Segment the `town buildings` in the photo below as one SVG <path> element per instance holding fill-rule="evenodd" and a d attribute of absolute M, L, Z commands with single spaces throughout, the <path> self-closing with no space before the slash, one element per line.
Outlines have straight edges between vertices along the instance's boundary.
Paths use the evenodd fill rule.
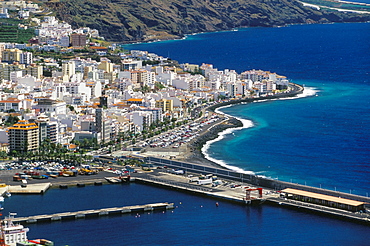
<path fill-rule="evenodd" d="M 73 30 L 68 23 L 60 22 L 52 15 L 39 20 L 36 37 L 31 40 L 29 44 L 0 44 L 0 112 L 4 113 L 3 122 L 9 113 L 17 113 L 21 121 L 8 128 L 0 129 L 0 143 L 9 144 L 11 151 L 35 151 L 44 140 L 57 144 L 68 144 L 73 140 L 95 139 L 101 143 L 113 141 L 123 133 L 132 136 L 148 131 L 151 125 L 170 120 L 186 120 L 194 115 L 193 108 L 205 102 L 220 100 L 226 98 L 237 98 L 268 95 L 287 88 L 289 82 L 285 77 L 266 71 L 256 70 L 246 71 L 239 74 L 235 71 L 227 69 L 219 71 L 210 64 L 181 64 L 180 68 L 166 63 L 166 58 L 144 51 L 133 50 L 128 53 L 111 54 L 120 60 L 115 62 L 105 57 L 98 59 L 75 57 L 71 59 L 57 60 L 50 58 L 35 57 L 29 49 L 59 52 L 73 52 L 73 47 L 79 49 L 95 47 L 97 56 L 117 49 L 117 45 L 110 46 L 110 51 L 107 47 L 93 46 L 89 47 L 88 37 L 98 37 L 97 31 L 89 28 Z M 149 61 L 152 65 L 144 65 Z"/>

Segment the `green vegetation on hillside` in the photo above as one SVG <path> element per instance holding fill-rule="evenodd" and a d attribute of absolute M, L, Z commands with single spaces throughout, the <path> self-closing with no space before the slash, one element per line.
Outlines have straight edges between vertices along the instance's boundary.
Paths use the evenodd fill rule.
<path fill-rule="evenodd" d="M 35 32 L 33 28 L 25 29 L 19 29 L 17 24 L 21 22 L 20 21 L 14 20 L 9 19 L 9 20 L 5 19 L 1 19 L 3 20 L 0 20 L 0 44 L 1 42 L 22 43 L 27 43 L 29 39 L 30 39 L 35 36 Z"/>
<path fill-rule="evenodd" d="M 332 12 L 328 12 L 305 7 L 298 0 L 170 0 L 92 0 L 86 1 L 60 0 L 60 2 L 50 2 L 44 3 L 56 13 L 58 18 L 69 23 L 74 27 L 80 27 L 87 26 L 98 30 L 107 40 L 124 42 L 157 40 L 158 39 L 171 39 L 192 33 L 225 30 L 240 27 L 262 26 L 260 27 L 280 26 L 288 24 L 310 23 L 345 22 L 358 22 L 370 20 L 370 15 L 363 14 Z"/>

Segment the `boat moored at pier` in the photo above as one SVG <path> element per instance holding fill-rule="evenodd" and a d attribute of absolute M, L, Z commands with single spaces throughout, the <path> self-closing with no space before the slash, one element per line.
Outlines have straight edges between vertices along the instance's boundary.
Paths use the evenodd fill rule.
<path fill-rule="evenodd" d="M 0 236 L 0 245 L 12 246 L 25 245 L 46 245 L 51 246 L 55 245 L 51 241 L 43 239 L 32 240 L 28 240 L 27 235 L 29 228 L 27 228 L 20 224 L 14 224 L 13 221 L 14 217 L 17 213 L 9 213 L 9 216 L 5 217 L 5 219 L 1 220 L 0 231 L 1 231 Z"/>

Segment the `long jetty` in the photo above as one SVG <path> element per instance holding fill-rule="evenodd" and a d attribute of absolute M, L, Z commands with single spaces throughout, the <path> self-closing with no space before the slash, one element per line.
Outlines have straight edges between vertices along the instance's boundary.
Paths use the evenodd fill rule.
<path fill-rule="evenodd" d="M 165 203 L 159 203 L 139 205 L 120 207 L 107 208 L 81 211 L 50 214 L 25 217 L 14 218 L 12 222 L 23 223 L 28 223 L 49 222 L 65 220 L 81 219 L 91 217 L 95 217 L 113 215 L 117 215 L 131 213 L 137 213 L 148 212 L 158 210 L 165 210 L 174 209 L 174 203 L 163 202 Z"/>

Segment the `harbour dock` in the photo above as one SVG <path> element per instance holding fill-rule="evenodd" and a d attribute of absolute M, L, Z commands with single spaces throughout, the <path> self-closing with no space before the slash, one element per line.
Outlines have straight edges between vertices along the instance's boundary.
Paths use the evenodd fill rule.
<path fill-rule="evenodd" d="M 174 203 L 163 202 L 165 203 L 159 203 L 139 205 L 119 207 L 108 208 L 89 210 L 51 214 L 31 216 L 27 217 L 22 217 L 14 218 L 12 222 L 23 223 L 30 223 L 49 222 L 65 220 L 81 219 L 90 217 L 94 217 L 114 215 L 118 215 L 130 213 L 139 213 L 153 211 L 174 209 Z"/>
<path fill-rule="evenodd" d="M 51 183 L 41 183 L 37 184 L 29 184 L 25 187 L 23 187 L 20 185 L 11 185 L 7 186 L 7 191 L 11 193 L 18 194 L 42 194 L 46 192 L 51 186 Z"/>
<path fill-rule="evenodd" d="M 356 195 L 280 181 L 261 178 L 254 175 L 235 172 L 230 170 L 217 168 L 209 166 L 164 159 L 149 157 L 146 162 L 158 167 L 149 171 L 138 170 L 132 173 L 129 180 L 125 183 L 138 182 L 165 187 L 212 198 L 218 202 L 221 200 L 243 204 L 256 204 L 267 203 L 272 205 L 301 210 L 311 213 L 319 213 L 335 217 L 342 219 L 354 221 L 370 225 L 370 198 Z M 101 174 L 92 176 L 72 177 L 44 180 L 34 180 L 29 182 L 39 182 L 35 184 L 28 184 L 26 188 L 19 185 L 10 185 L 6 187 L 10 193 L 29 193 L 42 194 L 49 188 L 55 188 L 66 189 L 69 187 L 85 187 L 85 185 L 101 185 L 110 183 L 106 177 L 115 177 L 116 175 L 103 172 Z M 41 221 L 84 218 L 91 216 L 98 216 L 110 214 L 120 214 L 127 210 L 128 214 L 132 209 L 124 208 L 115 208 L 112 210 L 94 210 L 38 216 L 37 218 L 31 217 L 23 218 L 28 223 Z M 197 182 L 200 176 L 204 176 L 216 177 L 217 185 L 211 181 L 207 184 Z M 297 190 L 298 194 L 292 193 L 285 196 L 280 196 L 284 189 L 292 191 Z M 183 171 L 186 175 L 179 175 L 174 172 L 178 169 Z M 322 201 L 325 196 L 328 200 Z M 304 195 L 310 193 L 314 196 L 308 195 Z M 48 183 L 52 180 L 52 184 Z M 346 199 L 352 201 L 344 201 Z"/>
<path fill-rule="evenodd" d="M 207 196 L 224 200 L 228 200 L 234 202 L 245 203 L 245 192 L 240 189 L 235 190 L 220 188 L 214 188 L 207 186 L 201 186 L 193 184 L 187 183 L 186 181 L 178 180 L 182 177 L 172 177 L 172 179 L 149 177 L 136 177 L 133 181 L 137 182 L 148 183 L 157 185 L 170 187 L 176 189 Z"/>
<path fill-rule="evenodd" d="M 183 176 L 160 172 L 156 174 L 153 173 L 133 178 L 132 181 L 146 183 L 184 191 L 204 196 L 211 197 L 218 200 L 224 200 L 244 204 L 261 204 L 263 203 L 306 211 L 307 212 L 325 214 L 325 215 L 370 225 L 370 214 L 368 213 L 356 212 L 344 210 L 337 207 L 332 207 L 319 204 L 315 204 L 311 202 L 304 202 L 299 200 L 289 199 L 282 197 L 279 192 L 267 188 L 263 188 L 263 195 L 261 198 L 257 196 L 259 194 L 253 194 L 248 200 L 246 196 L 246 189 L 251 188 L 254 190 L 247 182 L 235 188 L 230 188 L 230 182 L 226 181 L 225 185 L 214 187 L 210 185 L 198 185 L 193 183 L 189 183 L 189 179 Z"/>

